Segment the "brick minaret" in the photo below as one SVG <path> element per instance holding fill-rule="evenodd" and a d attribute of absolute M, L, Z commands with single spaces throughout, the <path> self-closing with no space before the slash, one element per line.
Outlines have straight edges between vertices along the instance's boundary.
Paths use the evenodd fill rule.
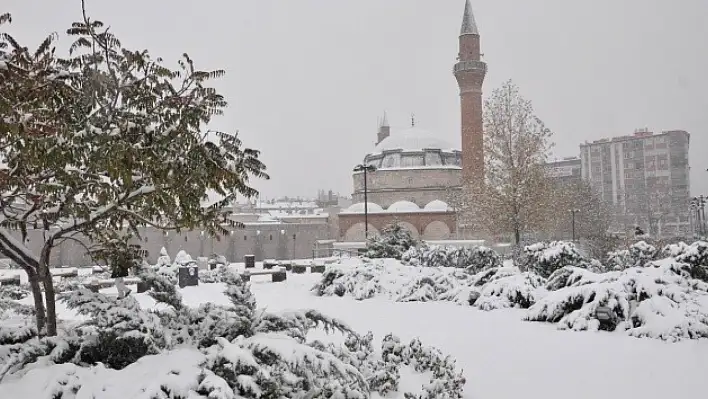
<path fill-rule="evenodd" d="M 461 141 L 463 177 L 464 181 L 470 183 L 482 182 L 484 178 L 483 125 L 482 114 L 482 87 L 488 66 L 481 60 L 480 43 L 480 35 L 473 14 L 470 0 L 466 0 L 465 9 L 459 41 L 459 48 L 458 61 L 454 67 L 454 73 L 460 89 L 461 105 Z"/>

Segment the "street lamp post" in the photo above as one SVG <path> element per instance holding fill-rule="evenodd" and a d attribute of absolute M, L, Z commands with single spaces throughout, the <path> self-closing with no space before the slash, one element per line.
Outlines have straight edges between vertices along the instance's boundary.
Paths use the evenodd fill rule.
<path fill-rule="evenodd" d="M 364 204 L 365 226 L 365 240 L 368 240 L 368 197 L 367 174 L 369 172 L 373 172 L 377 169 L 372 165 L 359 164 L 355 167 L 353 171 L 358 173 L 359 172 L 363 172 L 364 180 Z"/>
<path fill-rule="evenodd" d="M 581 211 L 578 209 L 571 209 L 572 217 L 572 241 L 575 242 L 576 240 L 576 213 L 578 213 Z"/>
<path fill-rule="evenodd" d="M 705 206 L 708 201 L 708 197 L 701 195 L 700 196 L 694 197 L 691 201 L 691 208 L 695 210 L 696 214 L 697 231 L 700 236 L 704 236 L 708 233 L 706 227 L 706 223 Z"/>

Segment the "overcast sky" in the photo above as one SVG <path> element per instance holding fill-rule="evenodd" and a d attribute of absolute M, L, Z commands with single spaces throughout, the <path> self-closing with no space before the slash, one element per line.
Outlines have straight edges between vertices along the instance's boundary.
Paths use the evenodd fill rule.
<path fill-rule="evenodd" d="M 459 145 L 459 92 L 451 70 L 457 54 L 457 41 L 465 0 L 88 0 L 89 15 L 110 24 L 125 46 L 144 49 L 173 62 L 183 52 L 189 53 L 201 69 L 225 68 L 228 75 L 216 84 L 231 103 L 226 115 L 215 122 L 213 128 L 240 132 L 246 146 L 260 149 L 273 180 L 255 183 L 265 197 L 284 195 L 314 196 L 319 188 L 352 194 L 351 169 L 375 143 L 378 117 L 387 109 L 392 128 L 409 126 L 411 112 L 416 114 L 417 125 Z M 633 133 L 635 128 L 646 127 L 652 130 L 685 129 L 691 133 L 692 194 L 708 193 L 708 0 L 602 0 L 584 1 L 552 0 L 476 0 L 472 3 L 482 39 L 482 47 L 489 70 L 484 88 L 486 95 L 507 79 L 513 79 L 554 134 L 557 157 L 578 155 L 580 141 Z M 80 18 L 80 0 L 1 0 L 0 13 L 11 11 L 15 19 L 11 32 L 24 42 L 35 46 L 49 31 L 63 32 L 70 23 Z"/>

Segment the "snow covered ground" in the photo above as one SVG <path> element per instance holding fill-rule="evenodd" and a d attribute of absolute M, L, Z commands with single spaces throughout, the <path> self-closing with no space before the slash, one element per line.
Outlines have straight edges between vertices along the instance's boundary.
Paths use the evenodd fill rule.
<path fill-rule="evenodd" d="M 708 367 L 708 340 L 692 340 L 671 344 L 651 339 L 638 339 L 605 332 L 577 332 L 559 331 L 553 324 L 521 322 L 523 311 L 510 309 L 488 312 L 444 302 L 414 303 L 397 303 L 380 297 L 358 302 L 351 298 L 315 297 L 308 291 L 320 278 L 315 274 L 297 275 L 289 274 L 287 283 L 272 283 L 258 279 L 251 284 L 260 306 L 272 311 L 307 308 L 313 308 L 343 320 L 360 332 L 372 331 L 378 341 L 387 333 L 394 332 L 405 342 L 415 337 L 454 356 L 467 377 L 466 398 L 518 399 L 522 397 L 544 399 L 595 399 L 603 397 L 674 398 L 699 398 L 704 390 L 704 377 Z M 207 302 L 228 305 L 221 283 L 182 289 L 185 303 L 192 305 Z M 154 307 L 155 301 L 142 294 L 137 296 L 144 307 Z M 70 319 L 76 317 L 60 305 L 61 316 Z"/>
<path fill-rule="evenodd" d="M 404 343 L 418 336 L 424 344 L 434 346 L 456 358 L 467 379 L 465 397 L 479 399 L 505 399 L 532 398 L 544 399 L 637 397 L 642 399 L 663 398 L 698 398 L 704 396 L 704 377 L 708 369 L 708 340 L 686 340 L 675 344 L 653 339 L 637 339 L 616 333 L 559 331 L 554 324 L 523 322 L 524 310 L 508 309 L 486 312 L 467 306 L 459 306 L 451 302 L 395 302 L 385 297 L 377 297 L 359 302 L 350 297 L 316 297 L 309 290 L 322 276 L 315 274 L 289 274 L 286 283 L 271 283 L 266 276 L 254 277 L 251 285 L 259 306 L 272 311 L 312 308 L 342 320 L 361 333 L 372 331 L 378 343 L 388 332 L 398 335 Z M 228 305 L 223 284 L 204 284 L 181 290 L 185 303 L 192 306 L 207 302 Z M 420 377 L 402 374 L 402 388 L 420 386 Z M 145 308 L 155 307 L 155 300 L 139 293 L 136 297 Z M 78 319 L 62 303 L 58 307 L 61 319 Z M 15 391 L 4 391 L 0 385 L 0 398 Z M 22 301 L 31 304 L 31 297 Z"/>
<path fill-rule="evenodd" d="M 521 398 L 548 399 L 586 399 L 632 397 L 647 399 L 654 398 L 697 398 L 703 396 L 705 375 L 708 370 L 708 341 L 689 341 L 673 344 L 651 339 L 640 339 L 600 332 L 596 333 L 559 331 L 553 324 L 522 322 L 523 310 L 505 310 L 488 312 L 444 302 L 414 303 L 398 303 L 378 298 L 362 301 L 346 298 L 314 297 L 307 291 L 317 280 L 316 275 L 290 276 L 287 284 L 255 283 L 251 286 L 261 306 L 274 310 L 297 308 L 313 308 L 343 320 L 359 331 L 371 330 L 377 339 L 390 332 L 396 333 L 404 342 L 417 336 L 424 342 L 454 356 L 467 377 L 466 397 L 478 399 L 517 399 Z M 208 289 L 203 286 L 184 296 L 187 301 L 196 300 Z M 212 295 L 213 300 L 219 300 L 219 295 Z"/>

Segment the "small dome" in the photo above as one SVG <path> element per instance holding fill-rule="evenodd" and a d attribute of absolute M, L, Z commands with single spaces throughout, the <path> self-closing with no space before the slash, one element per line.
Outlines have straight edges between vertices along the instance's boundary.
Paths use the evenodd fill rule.
<path fill-rule="evenodd" d="M 449 206 L 446 202 L 439 200 L 433 200 L 424 207 L 425 211 L 446 212 L 449 210 Z"/>
<path fill-rule="evenodd" d="M 388 211 L 389 212 L 403 213 L 410 212 L 420 212 L 420 207 L 414 203 L 409 201 L 398 201 L 389 206 Z"/>
<path fill-rule="evenodd" d="M 343 211 L 343 213 L 365 213 L 365 207 L 363 202 L 357 203 L 352 205 L 348 208 Z M 369 202 L 367 205 L 367 209 L 368 213 L 378 213 L 384 211 L 382 207 L 377 204 Z"/>

